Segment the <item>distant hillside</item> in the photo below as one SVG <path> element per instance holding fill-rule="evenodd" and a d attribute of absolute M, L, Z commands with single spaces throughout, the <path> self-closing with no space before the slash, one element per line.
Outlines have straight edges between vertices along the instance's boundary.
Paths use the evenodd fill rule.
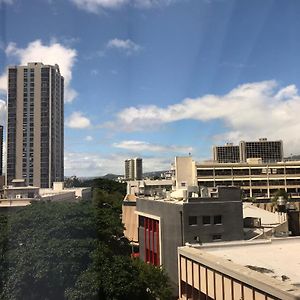
<path fill-rule="evenodd" d="M 300 160 L 300 155 L 291 155 L 293 156 L 285 157 L 284 160 L 288 160 L 293 161 Z"/>
<path fill-rule="evenodd" d="M 155 171 L 143 173 L 143 177 L 152 178 L 160 177 L 161 174 L 167 171 L 162 170 L 164 171 Z M 117 179 L 118 177 L 122 177 L 125 175 L 119 175 L 110 173 L 108 174 L 107 174 L 103 176 L 99 176 L 98 178 L 101 178 L 113 180 Z"/>
<path fill-rule="evenodd" d="M 113 180 L 118 179 L 116 178 L 121 177 L 124 175 L 119 175 L 108 173 L 110 174 L 103 175 L 105 176 L 100 176 L 100 178 L 108 179 Z"/>
<path fill-rule="evenodd" d="M 165 170 L 163 171 L 155 171 L 143 173 L 143 177 L 147 177 L 151 178 L 156 177 L 160 177 L 162 173 L 166 172 Z"/>

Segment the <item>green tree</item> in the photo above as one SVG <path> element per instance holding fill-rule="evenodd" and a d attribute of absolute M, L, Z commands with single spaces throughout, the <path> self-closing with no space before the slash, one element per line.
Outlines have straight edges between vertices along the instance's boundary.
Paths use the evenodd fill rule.
<path fill-rule="evenodd" d="M 273 195 L 272 200 L 271 198 L 272 203 L 271 205 L 277 209 L 277 201 L 279 197 L 283 197 L 284 200 L 289 201 L 289 194 L 283 189 L 278 189 Z"/>
<path fill-rule="evenodd" d="M 0 215 L 0 300 L 23 299 L 27 300 L 44 299 L 88 299 L 167 299 L 168 291 L 168 280 L 165 274 L 160 268 L 156 268 L 130 258 L 130 246 L 128 241 L 123 235 L 123 227 L 120 217 L 120 209 L 115 200 L 118 192 L 109 194 L 98 189 L 94 196 L 93 202 L 67 203 L 48 203 L 40 202 L 11 212 L 7 215 Z"/>
<path fill-rule="evenodd" d="M 92 187 L 94 188 L 98 188 L 109 193 L 110 194 L 114 192 L 116 192 L 120 193 L 124 197 L 126 193 L 126 184 L 124 183 L 117 182 L 113 180 L 101 178 L 97 178 L 92 181 Z"/>
<path fill-rule="evenodd" d="M 91 205 L 81 204 L 38 203 L 9 214 L 6 241 L 2 241 L 3 245 L 7 244 L 4 266 L 6 266 L 5 276 L 1 293 L 1 299 L 63 299 L 66 287 L 73 286 L 76 279 L 82 271 L 86 269 L 91 262 L 90 254 L 95 248 L 95 242 L 97 237 L 97 233 L 94 226 L 95 218 Z"/>

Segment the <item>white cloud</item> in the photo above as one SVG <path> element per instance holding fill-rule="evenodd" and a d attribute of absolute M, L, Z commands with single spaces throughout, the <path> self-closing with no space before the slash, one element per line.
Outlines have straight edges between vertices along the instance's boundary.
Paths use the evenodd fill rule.
<path fill-rule="evenodd" d="M 124 40 L 115 38 L 107 42 L 107 48 L 117 49 L 121 51 L 125 51 L 125 53 L 129 55 L 135 52 L 138 52 L 141 48 L 141 46 L 140 46 L 129 39 Z"/>
<path fill-rule="evenodd" d="M 66 126 L 70 128 L 78 129 L 82 129 L 87 128 L 91 126 L 91 121 L 80 112 L 74 112 L 67 118 L 66 122 Z"/>
<path fill-rule="evenodd" d="M 7 89 L 7 71 L 5 71 L 0 77 L 0 92 L 5 93 L 6 93 Z"/>
<path fill-rule="evenodd" d="M 123 141 L 119 143 L 114 143 L 113 145 L 114 147 L 129 150 L 135 152 L 169 152 L 167 153 L 173 152 L 184 153 L 188 154 L 188 153 L 193 151 L 193 147 L 187 147 L 171 145 L 165 146 L 163 145 L 153 144 L 146 142 L 142 141 L 126 140 L 128 141 Z"/>
<path fill-rule="evenodd" d="M 25 65 L 29 62 L 36 62 L 34 61 L 42 62 L 45 64 L 52 64 L 50 65 L 58 64 L 60 68 L 61 73 L 64 77 L 65 81 L 65 102 L 72 102 L 77 95 L 77 92 L 71 88 L 70 84 L 72 77 L 72 69 L 75 63 L 77 54 L 76 50 L 66 47 L 59 43 L 54 40 L 48 45 L 42 44 L 41 40 L 36 40 L 29 43 L 26 48 L 18 48 L 15 43 L 9 43 L 5 50 L 6 55 L 16 59 L 16 63 Z M 0 89 L 5 90 L 7 89 L 7 73 L 1 75 L 0 80 Z"/>
<path fill-rule="evenodd" d="M 0 100 L 0 125 L 5 125 L 6 121 L 6 109 L 7 111 L 6 101 L 5 101 L 1 99 Z"/>
<path fill-rule="evenodd" d="M 87 11 L 92 13 L 96 13 L 100 11 L 98 10 L 105 9 L 114 9 L 129 3 L 129 0 L 69 0 L 73 3 L 79 8 Z"/>
<path fill-rule="evenodd" d="M 89 135 L 85 137 L 85 140 L 89 142 L 89 141 L 93 141 L 93 137 Z"/>
<path fill-rule="evenodd" d="M 65 164 L 65 172 L 66 176 L 76 175 L 79 176 L 101 176 L 110 173 L 121 175 L 124 175 L 124 163 L 125 159 L 128 159 L 128 156 L 121 154 L 116 154 L 106 155 L 97 153 L 75 152 L 66 152 L 64 156 Z M 166 170 L 170 169 L 171 160 L 157 157 L 143 159 L 143 172 Z"/>
<path fill-rule="evenodd" d="M 183 1 L 181 0 L 69 0 L 74 4 L 80 9 L 87 11 L 91 13 L 98 13 L 106 9 L 117 9 L 126 5 L 127 5 L 140 8 L 146 8 L 166 6 L 171 4 L 177 1 Z"/>
<path fill-rule="evenodd" d="M 300 153 L 300 138 L 299 134 L 300 130 L 299 114 L 300 108 L 300 97 L 295 84 L 280 88 L 275 81 L 264 81 L 262 82 L 244 84 L 237 87 L 226 94 L 221 96 L 215 95 L 206 95 L 195 99 L 187 98 L 181 102 L 165 107 L 161 107 L 154 105 L 127 108 L 121 111 L 117 115 L 117 121 L 114 126 L 126 130 L 143 130 L 164 124 L 174 122 L 181 120 L 194 120 L 203 122 L 214 120 L 220 120 L 224 122 L 225 133 L 215 136 L 216 141 L 231 141 L 236 142 L 241 139 L 249 140 L 261 137 L 267 137 L 271 139 L 283 139 L 287 149 L 291 153 Z"/>
<path fill-rule="evenodd" d="M 171 4 L 180 1 L 184 1 L 182 0 L 135 0 L 133 1 L 132 2 L 133 6 L 135 6 L 139 8 L 146 8 L 157 7 L 161 7 L 171 5 Z"/>

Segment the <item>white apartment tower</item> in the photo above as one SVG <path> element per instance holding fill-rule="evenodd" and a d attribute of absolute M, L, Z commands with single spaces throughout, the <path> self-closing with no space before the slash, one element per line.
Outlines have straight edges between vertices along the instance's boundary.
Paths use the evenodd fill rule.
<path fill-rule="evenodd" d="M 60 75 L 59 65 L 47 65 L 35 63 L 28 63 L 27 66 L 12 66 L 8 68 L 8 99 L 7 122 L 7 185 L 15 178 L 20 179 L 24 178 L 27 184 L 45 188 L 50 187 L 54 181 L 64 181 L 64 78 Z"/>
<path fill-rule="evenodd" d="M 125 160 L 125 180 L 142 180 L 142 172 L 143 174 L 142 167 L 142 158 L 135 158 L 133 159 L 129 159 Z"/>

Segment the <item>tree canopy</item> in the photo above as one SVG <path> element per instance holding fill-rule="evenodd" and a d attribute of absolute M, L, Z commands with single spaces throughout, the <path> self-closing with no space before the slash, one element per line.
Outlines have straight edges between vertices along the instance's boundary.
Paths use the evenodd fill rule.
<path fill-rule="evenodd" d="M 109 193 L 95 187 L 93 202 L 67 203 L 34 203 L 26 207 L 0 214 L 0 300 L 22 299 L 26 300 L 45 299 L 142 299 L 170 299 L 170 290 L 168 278 L 162 269 L 151 266 L 130 257 L 130 246 L 128 241 L 123 235 L 123 226 L 120 219 L 120 193 L 116 192 Z"/>

